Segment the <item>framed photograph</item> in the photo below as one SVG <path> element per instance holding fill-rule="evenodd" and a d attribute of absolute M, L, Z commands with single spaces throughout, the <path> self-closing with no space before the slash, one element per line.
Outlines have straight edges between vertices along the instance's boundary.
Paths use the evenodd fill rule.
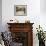
<path fill-rule="evenodd" d="M 26 16 L 27 14 L 27 5 L 15 5 L 14 8 L 14 15 L 17 16 Z"/>

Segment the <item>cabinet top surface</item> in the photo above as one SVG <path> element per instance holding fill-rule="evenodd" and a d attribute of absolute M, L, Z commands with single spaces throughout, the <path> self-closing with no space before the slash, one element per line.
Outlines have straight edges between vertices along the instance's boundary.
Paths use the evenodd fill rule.
<path fill-rule="evenodd" d="M 9 25 L 19 24 L 19 25 L 23 24 L 21 25 L 25 24 L 29 24 L 33 25 L 35 23 L 6 23 Z"/>

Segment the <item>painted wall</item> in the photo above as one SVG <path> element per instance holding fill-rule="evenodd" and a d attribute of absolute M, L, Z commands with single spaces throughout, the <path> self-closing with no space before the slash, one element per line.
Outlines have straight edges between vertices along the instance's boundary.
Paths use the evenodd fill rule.
<path fill-rule="evenodd" d="M 46 21 L 46 15 L 44 15 L 41 11 L 41 9 L 43 6 L 40 7 L 40 0 L 2 0 L 2 21 L 3 29 L 1 30 L 6 31 L 8 30 L 8 27 L 7 22 L 12 19 L 15 19 L 19 21 L 20 22 L 25 22 L 25 20 L 30 20 L 31 23 L 34 23 L 33 28 L 33 44 L 34 46 L 38 46 L 38 40 L 36 36 L 36 26 L 37 28 L 40 23 L 42 27 L 43 26 L 44 29 L 46 29 L 45 26 L 46 28 L 45 24 L 46 25 L 45 19 Z M 18 16 L 14 15 L 14 5 L 19 5 L 17 4 L 22 5 L 27 5 L 27 16 Z M 42 4 L 41 3 L 41 5 L 42 5 Z"/>
<path fill-rule="evenodd" d="M 40 17 L 39 19 L 40 11 L 40 0 L 39 1 L 37 0 L 33 1 L 35 0 L 2 0 L 2 18 L 3 26 L 5 26 L 8 20 L 12 19 L 16 19 L 20 21 L 18 22 L 24 22 L 26 20 L 30 20 L 30 22 L 37 23 L 38 22 L 39 24 L 39 21 Z M 14 16 L 14 5 L 19 5 L 17 4 L 21 5 L 21 4 L 23 5 L 27 5 L 27 16 Z M 22 20 L 22 18 L 23 18 L 23 19 Z M 37 20 L 38 20 L 38 21 L 37 22 Z M 5 29 L 6 29 L 6 28 L 5 27 Z"/>
<path fill-rule="evenodd" d="M 43 28 L 44 31 L 46 31 L 46 20 L 45 22 L 46 18 L 46 0 L 40 0 L 40 23 Z"/>
<path fill-rule="evenodd" d="M 41 12 L 45 14 L 46 12 L 46 0 L 40 0 L 40 8 Z"/>
<path fill-rule="evenodd" d="M 2 31 L 2 0 L 0 0 L 0 31 Z"/>

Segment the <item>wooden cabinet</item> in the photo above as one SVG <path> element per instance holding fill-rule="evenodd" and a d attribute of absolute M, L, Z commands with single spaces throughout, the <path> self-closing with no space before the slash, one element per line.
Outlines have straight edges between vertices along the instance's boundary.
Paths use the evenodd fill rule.
<path fill-rule="evenodd" d="M 33 46 L 33 30 L 31 29 L 33 29 L 32 25 L 34 24 L 32 23 L 8 23 L 9 27 L 8 26 L 10 32 L 11 31 L 12 32 L 12 36 L 14 40 L 15 41 L 19 43 L 23 43 L 23 46 Z"/>

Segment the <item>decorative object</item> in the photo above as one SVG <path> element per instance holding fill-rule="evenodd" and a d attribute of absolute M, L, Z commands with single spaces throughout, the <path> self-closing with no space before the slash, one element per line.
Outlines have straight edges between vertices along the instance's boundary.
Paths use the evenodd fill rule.
<path fill-rule="evenodd" d="M 2 34 L 1 35 L 4 42 L 4 45 L 6 46 L 10 46 L 10 42 L 12 42 L 12 39 L 11 32 L 7 31 L 3 32 L 1 32 Z"/>
<path fill-rule="evenodd" d="M 41 28 L 39 24 L 39 28 L 35 28 L 37 29 L 37 34 L 35 35 L 38 35 L 39 45 L 40 46 L 45 46 L 45 37 L 42 27 Z"/>
<path fill-rule="evenodd" d="M 16 19 L 11 19 L 11 20 L 7 22 L 11 23 L 18 23 L 20 22 Z"/>
<path fill-rule="evenodd" d="M 25 23 L 30 23 L 30 20 L 25 20 Z"/>
<path fill-rule="evenodd" d="M 1 36 L 2 33 L 0 31 L 0 46 L 5 46 L 4 43 L 3 39 L 2 38 L 2 34 Z"/>
<path fill-rule="evenodd" d="M 26 16 L 27 14 L 27 5 L 15 5 L 14 8 L 14 15 L 17 16 Z"/>

